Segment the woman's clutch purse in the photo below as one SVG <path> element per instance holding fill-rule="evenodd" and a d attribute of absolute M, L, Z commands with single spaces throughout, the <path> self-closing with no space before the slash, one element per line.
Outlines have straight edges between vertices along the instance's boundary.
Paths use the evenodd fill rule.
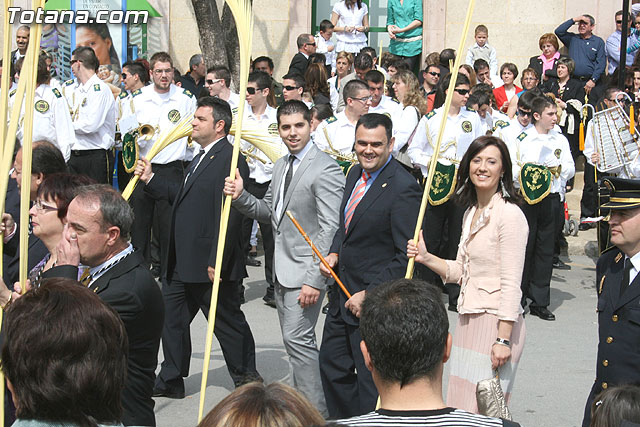
<path fill-rule="evenodd" d="M 492 378 L 479 381 L 476 388 L 476 396 L 479 413 L 487 416 L 509 420 L 513 420 L 506 402 L 497 371 L 495 371 L 495 374 Z"/>

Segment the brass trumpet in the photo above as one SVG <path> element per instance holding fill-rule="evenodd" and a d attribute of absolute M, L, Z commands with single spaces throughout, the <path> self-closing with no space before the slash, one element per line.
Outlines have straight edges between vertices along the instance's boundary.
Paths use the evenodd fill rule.
<path fill-rule="evenodd" d="M 159 130 L 157 126 L 155 127 L 149 124 L 142 124 L 137 128 L 125 134 L 122 141 L 126 141 L 132 139 L 137 143 L 139 139 L 148 140 L 152 138 L 155 133 Z"/>
<path fill-rule="evenodd" d="M 557 178 L 560 176 L 562 169 L 562 165 L 557 165 L 559 166 L 549 167 L 548 166 L 548 170 L 552 173 L 551 174 Z"/>

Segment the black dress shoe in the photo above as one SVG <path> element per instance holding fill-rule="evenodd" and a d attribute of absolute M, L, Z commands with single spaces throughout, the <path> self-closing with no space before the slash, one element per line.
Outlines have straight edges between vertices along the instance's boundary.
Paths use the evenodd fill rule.
<path fill-rule="evenodd" d="M 590 229 L 598 227 L 596 222 L 581 222 L 578 226 L 578 230 L 581 231 L 586 231 Z"/>
<path fill-rule="evenodd" d="M 264 303 L 269 306 L 275 308 L 276 308 L 276 303 L 274 297 L 269 295 L 265 295 L 263 298 Z"/>
<path fill-rule="evenodd" d="M 554 269 L 563 270 L 571 270 L 571 266 L 563 262 L 562 260 L 558 259 L 553 262 L 553 267 Z"/>
<path fill-rule="evenodd" d="M 261 261 L 256 259 L 255 257 L 249 255 L 246 259 L 246 265 L 249 266 L 256 267 L 260 267 L 261 265 Z"/>
<path fill-rule="evenodd" d="M 176 389 L 167 388 L 158 386 L 154 386 L 152 397 L 164 397 L 174 399 L 183 399 L 185 396 L 185 390 L 176 388 Z"/>
<path fill-rule="evenodd" d="M 530 306 L 530 314 L 538 317 L 543 320 L 549 321 L 553 321 L 556 319 L 555 315 L 551 312 L 545 307 Z"/>

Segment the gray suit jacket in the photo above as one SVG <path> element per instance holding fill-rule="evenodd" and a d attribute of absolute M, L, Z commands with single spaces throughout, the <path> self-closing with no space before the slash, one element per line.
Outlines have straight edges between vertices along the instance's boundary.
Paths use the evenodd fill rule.
<path fill-rule="evenodd" d="M 245 215 L 263 222 L 271 221 L 275 240 L 273 278 L 286 288 L 300 288 L 304 283 L 318 289 L 326 289 L 327 279 L 320 275 L 319 261 L 285 212 L 290 211 L 322 254 L 327 255 L 338 225 L 340 216 L 339 211 L 346 179 L 336 161 L 313 145 L 309 150 L 293 175 L 287 194 L 283 202 L 282 214 L 279 218 L 276 212 L 277 204 L 288 156 L 284 156 L 275 163 L 273 170 L 273 178 L 263 199 L 257 199 L 247 191 L 243 191 L 239 198 L 233 202 L 233 206 Z"/>

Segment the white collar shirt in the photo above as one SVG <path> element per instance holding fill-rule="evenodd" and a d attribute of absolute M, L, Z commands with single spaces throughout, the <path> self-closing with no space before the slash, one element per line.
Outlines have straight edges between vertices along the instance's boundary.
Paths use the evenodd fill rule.
<path fill-rule="evenodd" d="M 247 141 L 241 140 L 241 146 L 242 150 L 250 154 L 246 158 L 250 173 L 249 177 L 259 184 L 264 184 L 272 180 L 273 162 L 263 152 Z M 255 115 L 250 105 L 246 102 L 244 112 L 244 122 L 253 127 L 258 127 L 268 132 L 273 138 L 272 143 L 281 145 L 281 152 L 286 153 L 286 147 L 279 136 L 277 124 L 276 109 L 267 105 L 264 113 L 260 115 Z"/>
<path fill-rule="evenodd" d="M 68 106 L 66 101 L 59 90 L 52 87 L 46 84 L 41 84 L 36 88 L 35 93 L 33 127 L 32 141 L 49 141 L 59 148 L 67 162 L 70 157 L 71 147 L 74 143 L 75 139 L 75 133 Z M 23 124 L 25 108 L 23 102 L 19 124 L 16 136 L 20 143 L 22 144 L 24 132 Z M 15 96 L 9 97 L 9 109 L 11 109 L 15 101 Z"/>
<path fill-rule="evenodd" d="M 75 150 L 111 149 L 114 145 L 116 115 L 115 100 L 109 86 L 94 74 L 84 85 L 75 80 L 66 82 L 63 91 L 72 112 L 71 116 L 76 137 L 70 149 Z"/>
<path fill-rule="evenodd" d="M 438 161 L 444 165 L 458 164 L 473 140 L 483 135 L 482 126 L 479 115 L 475 112 L 462 107 L 457 115 L 453 117 L 447 114 Z M 419 165 L 425 177 L 428 173 L 429 164 L 436 145 L 444 111 L 444 107 L 440 107 L 422 118 L 418 124 L 412 143 L 407 151 L 413 163 Z"/>
<path fill-rule="evenodd" d="M 301 163 L 313 145 L 313 141 L 309 140 L 305 147 L 297 154 L 288 154 L 285 158 L 285 167 L 283 171 L 282 180 L 278 189 L 278 195 L 276 205 L 276 214 L 279 219 L 283 214 L 282 210 L 284 201 L 284 186 L 285 178 L 289 169 L 289 157 L 292 156 L 295 158 L 291 166 L 293 169 L 292 173 L 292 177 L 295 175 Z M 291 191 L 290 187 L 287 191 Z"/>
<path fill-rule="evenodd" d="M 171 84 L 168 94 L 159 94 L 152 85 L 143 87 L 138 95 L 132 95 L 135 114 L 140 125 L 148 124 L 154 127 L 155 132 L 151 138 L 147 139 L 138 138 L 138 143 L 141 156 L 146 156 L 160 134 L 170 130 L 186 117 L 195 112 L 196 108 L 196 100 L 194 96 L 183 89 Z M 191 161 L 197 148 L 195 143 L 189 146 L 187 137 L 183 137 L 164 148 L 152 160 L 153 164 L 166 164 L 176 161 Z"/>
<path fill-rule="evenodd" d="M 322 122 L 318 127 L 314 133 L 314 142 L 320 150 L 327 151 L 332 151 L 332 148 L 344 155 L 350 155 L 353 151 L 355 139 L 355 123 L 352 124 L 347 117 L 345 112 L 343 111 L 338 113 L 334 116 Z"/>

